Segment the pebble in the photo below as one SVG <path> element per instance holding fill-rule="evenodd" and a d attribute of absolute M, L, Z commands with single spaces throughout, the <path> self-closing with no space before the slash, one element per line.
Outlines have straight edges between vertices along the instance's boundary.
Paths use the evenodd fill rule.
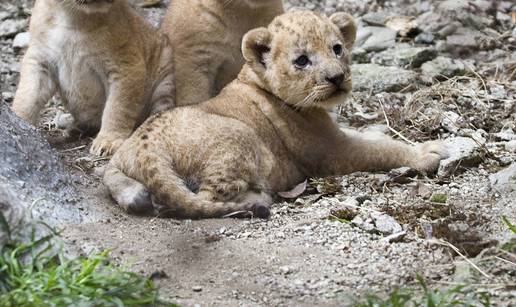
<path fill-rule="evenodd" d="M 30 40 L 30 33 L 28 32 L 21 32 L 23 33 L 18 33 L 15 37 L 13 41 L 13 48 L 16 49 L 23 49 L 28 47 Z"/>
<path fill-rule="evenodd" d="M 204 289 L 200 286 L 195 286 L 191 288 L 193 289 L 192 290 L 195 292 L 200 292 Z"/>

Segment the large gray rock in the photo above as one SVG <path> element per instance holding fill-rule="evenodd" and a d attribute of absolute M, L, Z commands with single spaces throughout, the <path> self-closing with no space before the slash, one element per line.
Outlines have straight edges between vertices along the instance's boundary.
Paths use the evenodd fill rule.
<path fill-rule="evenodd" d="M 0 162 L 0 185 L 7 186 L 3 191 L 9 190 L 18 196 L 20 203 L 31 205 L 35 214 L 43 219 L 48 223 L 55 225 L 68 222 L 78 222 L 82 221 L 82 215 L 77 205 L 78 194 L 73 186 L 69 175 L 61 164 L 56 153 L 36 129 L 14 115 L 6 104 L 0 101 Z"/>
<path fill-rule="evenodd" d="M 0 23 L 0 37 L 13 37 L 18 33 L 22 32 L 27 26 L 27 21 L 22 19 L 8 19 Z"/>
<path fill-rule="evenodd" d="M 353 87 L 355 91 L 372 91 L 373 93 L 397 91 L 417 82 L 418 76 L 415 72 L 395 67 L 382 66 L 377 64 L 355 64 L 351 67 L 353 82 Z"/>
<path fill-rule="evenodd" d="M 22 230 L 24 221 L 26 215 L 25 206 L 21 202 L 16 196 L 13 190 L 12 190 L 5 184 L 0 184 L 0 213 L 7 224 L 8 225 L 4 225 L 4 223 L 0 222 L 0 247 L 3 246 L 14 233 L 17 233 Z"/>
<path fill-rule="evenodd" d="M 464 137 L 454 137 L 443 140 L 443 143 L 449 155 L 447 159 L 441 161 L 438 171 L 438 176 L 446 177 L 455 174 L 465 167 L 472 167 L 476 166 L 482 162 L 484 155 L 479 144 L 470 138 Z"/>
<path fill-rule="evenodd" d="M 512 193 L 516 194 L 516 163 L 513 163 L 508 167 L 496 173 L 489 176 L 491 187 L 496 190 L 503 193 L 505 192 Z"/>
<path fill-rule="evenodd" d="M 462 61 L 448 58 L 447 57 L 439 56 L 433 60 L 425 63 L 421 66 L 422 73 L 426 81 L 441 80 L 458 75 L 461 75 L 465 73 L 466 69 L 465 65 Z"/>
<path fill-rule="evenodd" d="M 381 51 L 394 46 L 395 45 L 396 31 L 386 27 L 376 27 L 372 26 L 370 27 L 366 27 L 359 29 L 357 44 L 357 46 L 369 52 L 376 51 Z M 363 37 L 367 37 L 364 40 Z"/>
<path fill-rule="evenodd" d="M 383 51 L 377 54 L 372 57 L 371 62 L 377 64 L 391 66 L 399 66 L 405 68 L 409 67 L 412 68 L 418 68 L 424 63 L 431 60 L 435 59 L 437 56 L 437 52 L 434 48 L 426 47 L 412 47 L 407 44 L 403 44 L 397 46 L 394 48 Z"/>

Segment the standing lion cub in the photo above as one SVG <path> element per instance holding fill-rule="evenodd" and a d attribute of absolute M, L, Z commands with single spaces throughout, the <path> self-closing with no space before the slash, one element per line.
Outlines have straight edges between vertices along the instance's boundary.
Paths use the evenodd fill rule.
<path fill-rule="evenodd" d="M 183 218 L 200 218 L 219 217 L 240 211 L 249 212 L 256 217 L 268 217 L 273 193 L 290 189 L 308 177 L 342 175 L 357 171 L 386 170 L 402 166 L 409 166 L 422 171 L 434 171 L 445 154 L 439 142 L 428 142 L 412 147 L 383 135 L 374 135 L 341 131 L 328 115 L 327 109 L 344 102 L 351 90 L 350 55 L 356 34 L 356 28 L 351 16 L 345 13 L 336 13 L 329 18 L 306 10 L 284 14 L 277 18 L 266 28 L 255 29 L 244 35 L 242 51 L 246 62 L 237 79 L 226 87 L 217 97 L 195 106 L 178 108 L 157 115 L 142 125 L 114 156 L 107 168 L 104 180 L 115 200 L 127 210 L 137 212 L 151 211 L 154 204 L 165 214 Z"/>
<path fill-rule="evenodd" d="M 282 0 L 173 0 L 167 12 L 161 28 L 170 38 L 174 51 L 176 77 L 177 97 L 176 101 L 178 105 L 189 105 L 205 101 L 218 94 L 223 87 L 236 78 L 244 63 L 240 48 L 243 35 L 248 31 L 255 28 L 268 25 L 274 18 L 284 12 Z"/>
<path fill-rule="evenodd" d="M 20 82 L 12 108 L 17 115 L 34 125 L 37 121 L 39 114 L 46 103 L 55 93 L 59 93 L 67 110 L 72 114 L 77 128 L 84 131 L 100 131 L 92 144 L 91 153 L 99 155 L 111 155 L 132 132 L 150 114 L 173 106 L 174 85 L 172 53 L 166 37 L 158 33 L 133 10 L 126 0 L 36 0 L 30 25 L 31 41 L 22 63 Z"/>

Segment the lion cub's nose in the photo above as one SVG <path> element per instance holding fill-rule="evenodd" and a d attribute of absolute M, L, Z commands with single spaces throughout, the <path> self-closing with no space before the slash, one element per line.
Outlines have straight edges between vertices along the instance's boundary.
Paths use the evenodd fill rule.
<path fill-rule="evenodd" d="M 344 79 L 344 74 L 341 73 L 330 77 L 326 77 L 326 80 L 339 88 L 342 83 Z"/>

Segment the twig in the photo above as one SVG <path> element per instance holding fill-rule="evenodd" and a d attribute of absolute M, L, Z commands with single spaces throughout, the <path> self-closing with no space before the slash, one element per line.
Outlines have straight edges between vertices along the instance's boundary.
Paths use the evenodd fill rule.
<path fill-rule="evenodd" d="M 81 145 L 83 146 L 80 146 L 68 149 L 61 151 L 61 153 L 65 153 L 74 151 L 83 149 L 87 146 L 85 145 Z"/>
<path fill-rule="evenodd" d="M 380 98 L 379 102 L 381 106 L 387 126 L 390 131 L 394 133 L 399 137 L 408 143 L 412 145 L 416 145 L 416 144 L 408 139 L 399 132 L 393 128 L 391 127 L 390 122 L 388 118 L 383 104 Z"/>
<path fill-rule="evenodd" d="M 470 260 L 464 255 L 461 253 L 459 249 L 452 244 L 448 242 L 443 240 L 439 240 L 433 239 L 434 240 L 430 240 L 430 242 L 441 245 L 446 246 L 452 249 L 453 250 L 461 257 L 486 278 L 490 278 L 490 276 L 479 268 L 479 267 Z"/>

